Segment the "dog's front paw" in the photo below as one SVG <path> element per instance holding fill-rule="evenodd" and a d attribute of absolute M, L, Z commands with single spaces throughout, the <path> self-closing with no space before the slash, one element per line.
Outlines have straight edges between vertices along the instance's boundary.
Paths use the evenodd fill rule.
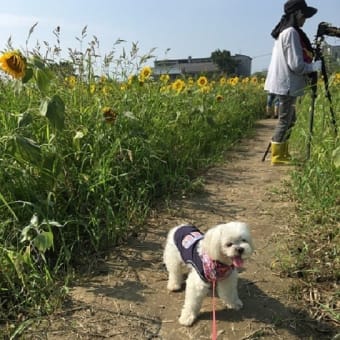
<path fill-rule="evenodd" d="M 239 299 L 236 300 L 231 303 L 226 303 L 226 306 L 231 309 L 238 310 L 242 309 L 243 305 L 242 301 Z"/>
<path fill-rule="evenodd" d="M 168 282 L 167 287 L 168 290 L 173 292 L 180 291 L 182 289 L 182 285 L 177 283 L 172 282 Z"/>
<path fill-rule="evenodd" d="M 179 323 L 184 326 L 192 326 L 192 325 L 197 317 L 195 315 L 190 313 L 191 314 L 186 314 L 182 313 L 179 319 Z"/>

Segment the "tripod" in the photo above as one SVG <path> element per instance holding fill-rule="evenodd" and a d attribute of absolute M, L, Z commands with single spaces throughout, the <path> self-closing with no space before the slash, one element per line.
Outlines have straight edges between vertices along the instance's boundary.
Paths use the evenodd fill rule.
<path fill-rule="evenodd" d="M 337 136 L 338 131 L 333 106 L 331 94 L 329 90 L 329 85 L 325 62 L 324 57 L 321 50 L 321 44 L 324 40 L 324 36 L 317 34 L 315 40 L 315 60 L 321 60 L 321 72 L 323 77 L 324 85 L 326 93 L 327 100 L 328 98 L 331 117 L 331 121 L 334 129 L 335 136 Z M 310 112 L 309 123 L 309 134 L 307 144 L 307 160 L 310 158 L 311 146 L 313 131 L 314 119 L 315 103 L 317 96 L 317 87 L 318 75 L 315 71 L 312 75 L 312 100 Z"/>

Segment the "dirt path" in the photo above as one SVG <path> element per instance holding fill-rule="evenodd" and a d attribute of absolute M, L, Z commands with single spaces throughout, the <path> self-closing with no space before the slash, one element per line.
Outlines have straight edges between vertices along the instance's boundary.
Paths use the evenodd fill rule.
<path fill-rule="evenodd" d="M 169 203 L 168 207 L 150 218 L 145 235 L 113 251 L 111 256 L 100 265 L 93 269 L 92 275 L 75 283 L 70 292 L 71 298 L 65 309 L 48 320 L 44 320 L 39 327 L 40 331 L 32 331 L 24 339 L 161 339 L 165 340 L 198 339 L 210 339 L 211 329 L 211 298 L 206 298 L 198 321 L 190 328 L 180 326 L 177 321 L 183 302 L 184 292 L 168 293 L 166 289 L 166 273 L 162 261 L 162 251 L 166 234 L 171 227 L 183 222 L 192 222 L 204 230 L 218 223 L 238 219 L 250 224 L 257 251 L 240 276 L 239 286 L 240 296 L 244 303 L 244 310 L 238 311 L 224 310 L 221 304 L 217 303 L 217 326 L 220 339 L 240 340 L 245 339 L 327 339 L 326 335 L 315 330 L 322 327 L 310 321 L 306 315 L 289 302 L 287 293 L 288 280 L 279 277 L 269 268 L 274 264 L 277 246 L 275 240 L 285 233 L 289 222 L 292 204 L 279 195 L 273 193 L 283 186 L 283 179 L 288 173 L 289 167 L 271 167 L 269 160 L 261 163 L 261 158 L 273 130 L 275 120 L 264 120 L 257 123 L 257 133 L 254 137 L 239 144 L 232 153 L 226 157 L 226 162 L 218 167 L 210 169 L 204 177 L 204 191 L 191 197 L 179 197 L 177 201 Z"/>

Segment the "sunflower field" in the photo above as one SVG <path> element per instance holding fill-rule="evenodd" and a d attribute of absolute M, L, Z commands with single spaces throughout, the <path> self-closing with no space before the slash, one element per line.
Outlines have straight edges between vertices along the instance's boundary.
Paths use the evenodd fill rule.
<path fill-rule="evenodd" d="M 55 62 L 50 48 L 44 56 L 39 51 L 25 52 L 13 49 L 3 52 L 0 57 L 1 76 L 0 83 L 0 227 L 0 274 L 1 320 L 16 320 L 19 314 L 23 320 L 27 316 L 47 313 L 55 307 L 55 301 L 66 292 L 67 280 L 73 268 L 85 263 L 87 259 L 139 232 L 151 208 L 158 202 L 172 195 L 188 190 L 198 171 L 219 160 L 226 149 L 250 132 L 256 120 L 263 115 L 266 97 L 260 80 L 256 78 L 221 77 L 210 79 L 203 75 L 197 78 L 170 79 L 168 74 L 153 78 L 151 67 L 145 65 L 149 56 L 138 56 L 138 50 L 134 44 L 129 56 L 123 55 L 116 59 L 107 57 L 102 66 L 103 74 L 94 73 L 95 55 L 91 47 L 84 52 L 71 51 L 69 62 Z M 114 72 L 106 72 L 110 63 L 115 63 Z"/>
<path fill-rule="evenodd" d="M 0 55 L 0 282 L 0 322 L 23 322 L 31 316 L 43 315 L 53 310 L 67 292 L 68 281 L 74 269 L 84 264 L 92 257 L 102 253 L 141 231 L 151 209 L 159 202 L 169 197 L 193 189 L 195 177 L 204 169 L 221 160 L 225 152 L 242 138 L 250 135 L 256 121 L 265 115 L 266 95 L 263 90 L 263 80 L 256 77 L 244 78 L 222 76 L 211 79 L 203 74 L 196 78 L 185 77 L 174 79 L 167 73 L 156 78 L 147 64 L 153 55 L 140 55 L 137 44 L 133 44 L 129 53 L 124 50 L 118 57 L 114 51 L 99 60 L 96 48 L 98 42 L 94 39 L 85 51 L 69 50 L 68 59 L 61 59 L 59 45 L 47 47 L 43 53 L 39 47 L 31 51 L 22 51 L 10 48 Z M 338 248 L 334 244 L 339 238 L 338 229 L 334 228 L 339 222 L 339 138 L 335 135 L 327 113 L 328 103 L 321 92 L 316 104 L 315 121 L 310 160 L 305 161 L 305 147 L 309 137 L 308 124 L 310 97 L 306 96 L 298 103 L 300 116 L 292 137 L 292 147 L 302 162 L 292 173 L 291 192 L 298 204 L 301 223 L 300 230 L 307 245 L 297 245 L 304 250 L 296 263 L 294 256 L 282 260 L 282 271 L 290 276 L 298 271 L 312 288 L 316 273 L 328 283 L 339 275 Z M 319 264 L 311 260 L 318 246 L 315 239 L 325 239 L 328 260 Z M 331 82 L 335 112 L 339 112 L 339 94 L 340 78 L 333 74 Z M 314 235 L 309 243 L 307 235 Z M 295 245 L 288 252 L 294 253 Z M 327 265 L 333 261 L 330 271 Z"/>

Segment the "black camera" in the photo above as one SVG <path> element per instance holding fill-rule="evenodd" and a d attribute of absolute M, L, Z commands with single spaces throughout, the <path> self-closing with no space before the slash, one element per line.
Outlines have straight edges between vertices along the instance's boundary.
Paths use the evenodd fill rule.
<path fill-rule="evenodd" d="M 318 24 L 317 37 L 321 37 L 325 35 L 329 36 L 340 37 L 340 28 L 332 26 L 331 25 L 331 24 L 324 22 L 322 22 Z"/>

